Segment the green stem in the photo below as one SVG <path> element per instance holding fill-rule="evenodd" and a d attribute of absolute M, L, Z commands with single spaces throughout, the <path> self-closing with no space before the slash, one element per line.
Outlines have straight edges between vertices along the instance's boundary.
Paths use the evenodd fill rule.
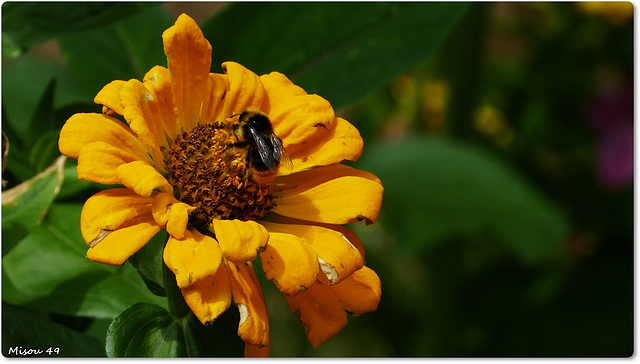
<path fill-rule="evenodd" d="M 169 310 L 174 315 L 181 318 L 187 315 L 190 311 L 190 309 L 186 303 L 183 296 L 181 291 L 177 284 L 174 273 L 163 263 L 163 274 L 165 289 L 167 297 Z"/>

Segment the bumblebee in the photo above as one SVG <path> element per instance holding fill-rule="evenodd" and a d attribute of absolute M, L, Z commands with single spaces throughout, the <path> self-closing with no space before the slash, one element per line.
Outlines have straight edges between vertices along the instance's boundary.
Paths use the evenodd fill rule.
<path fill-rule="evenodd" d="M 238 123 L 234 124 L 233 131 L 238 141 L 233 145 L 241 149 L 246 148 L 246 160 L 249 167 L 249 175 L 259 183 L 269 179 L 277 172 L 279 168 L 292 169 L 292 162 L 283 145 L 281 139 L 275 135 L 270 121 L 266 114 L 254 109 L 250 108 L 239 114 Z"/>

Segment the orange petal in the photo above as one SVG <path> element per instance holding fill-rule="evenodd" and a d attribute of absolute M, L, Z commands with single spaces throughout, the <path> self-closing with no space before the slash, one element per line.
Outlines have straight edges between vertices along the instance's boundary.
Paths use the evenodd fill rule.
<path fill-rule="evenodd" d="M 331 287 L 334 292 L 338 295 L 345 311 L 355 316 L 376 310 L 380 301 L 381 295 L 381 283 L 379 278 L 375 272 L 368 267 L 364 266 L 359 270 L 354 273 L 342 282 Z"/>
<path fill-rule="evenodd" d="M 230 277 L 226 266 L 223 262 L 219 267 L 215 274 L 205 277 L 191 285 L 181 289 L 185 301 L 192 311 L 202 324 L 210 323 L 227 310 L 231 303 L 231 298 Z"/>
<path fill-rule="evenodd" d="M 363 141 L 357 129 L 347 121 L 339 117 L 334 120 L 334 125 L 332 129 L 317 128 L 317 132 L 314 137 L 301 143 L 292 145 L 288 144 L 288 141 L 284 140 L 285 148 L 293 163 L 294 167 L 289 173 L 292 173 L 319 166 L 326 166 L 339 163 L 346 160 L 351 161 L 357 160 L 361 156 L 363 145 Z"/>
<path fill-rule="evenodd" d="M 257 345 L 245 344 L 245 351 L 244 353 L 245 357 L 250 358 L 264 358 L 269 356 L 270 346 L 270 345 L 265 346 L 261 347 Z"/>
<path fill-rule="evenodd" d="M 301 238 L 313 249 L 318 258 L 321 270 L 324 274 L 318 276 L 318 279 L 327 284 L 332 285 L 340 282 L 362 267 L 363 265 L 363 260 L 357 248 L 341 233 L 324 227 L 309 225 L 279 224 L 267 222 L 263 222 L 264 226 L 271 232 L 289 233 Z"/>
<path fill-rule="evenodd" d="M 148 214 L 151 210 L 151 199 L 139 196 L 129 189 L 123 188 L 115 188 L 98 192 L 89 198 L 84 205 L 82 210 L 80 222 L 81 232 L 85 241 L 89 243 L 97 237 L 103 230 L 112 231 L 117 229 L 126 222 L 140 216 Z"/>
<path fill-rule="evenodd" d="M 167 68 L 160 66 L 155 66 L 143 77 L 143 83 L 149 92 L 153 97 L 154 102 L 148 103 L 149 107 L 148 111 L 150 114 L 149 118 L 162 123 L 164 132 L 169 139 L 169 141 L 173 141 L 181 132 L 181 128 L 176 109 L 175 101 L 171 87 L 171 74 Z"/>
<path fill-rule="evenodd" d="M 161 229 L 154 221 L 150 212 L 148 214 L 136 217 L 119 226 L 116 231 L 103 230 L 94 240 L 89 243 L 91 247 L 87 252 L 87 258 L 93 261 L 113 265 L 121 265 L 132 255 L 140 249 Z"/>
<path fill-rule="evenodd" d="M 103 105 L 107 108 L 118 114 L 123 115 L 123 108 L 121 104 L 120 93 L 122 86 L 127 82 L 120 80 L 116 80 L 111 82 L 102 88 L 98 93 L 94 99 L 94 102 L 98 104 Z"/>
<path fill-rule="evenodd" d="M 176 199 L 170 193 L 160 193 L 154 197 L 152 207 L 152 213 L 155 220 L 158 225 L 165 228 L 170 235 L 177 239 L 183 239 L 186 229 L 189 217 L 189 214 L 196 208 L 181 202 Z"/>
<path fill-rule="evenodd" d="M 175 274 L 177 283 L 180 288 L 184 288 L 189 286 L 208 277 L 213 277 L 218 269 L 222 259 L 222 253 L 215 239 L 200 233 L 196 230 L 191 231 L 187 230 L 183 239 L 179 240 L 170 236 L 165 247 L 163 254 L 164 261 L 167 266 Z"/>
<path fill-rule="evenodd" d="M 117 176 L 116 171 L 119 166 L 137 160 L 136 156 L 122 149 L 113 146 L 104 142 L 92 142 L 82 147 L 79 154 L 77 169 L 78 179 L 90 181 L 103 184 L 121 184 Z"/>
<path fill-rule="evenodd" d="M 381 205 L 383 189 L 380 180 L 371 173 L 338 164 L 300 172 L 285 176 L 280 176 L 275 179 L 274 205 L 273 212 L 285 216 L 313 222 L 336 224 L 343 224 L 364 219 L 369 223 L 376 222 Z"/>
<path fill-rule="evenodd" d="M 318 282 L 307 290 L 302 292 L 295 296 L 285 296 L 288 304 L 302 325 L 308 339 L 314 348 L 318 347 L 329 339 L 336 335 L 347 323 L 347 316 L 341 305 L 339 297 L 332 290 L 332 288 Z"/>
<path fill-rule="evenodd" d="M 269 235 L 266 229 L 261 225 L 254 221 L 228 220 L 220 220 L 214 219 L 212 223 L 214 232 L 225 258 L 237 263 L 243 263 L 249 261 L 253 261 L 264 248 L 269 239 Z"/>
<path fill-rule="evenodd" d="M 147 153 L 147 149 L 130 129 L 121 122 L 108 116 L 92 113 L 77 113 L 70 117 L 61 130 L 59 141 L 59 149 L 65 155 L 72 158 L 77 159 L 82 148 L 86 145 L 93 142 L 103 142 L 112 146 L 120 149 L 136 157 L 136 159 L 152 163 Z"/>
<path fill-rule="evenodd" d="M 141 161 L 136 161 L 121 165 L 116 170 L 116 174 L 121 183 L 142 196 L 150 196 L 154 190 L 158 190 L 162 192 L 172 193 L 173 189 L 164 176 L 162 176 L 153 166 Z"/>
<path fill-rule="evenodd" d="M 166 30 L 163 34 L 164 51 L 167 57 L 171 78 L 172 89 L 174 96 L 180 121 L 185 130 L 189 130 L 198 124 L 202 104 L 211 64 L 211 45 L 204 37 L 202 32 L 195 21 L 185 14 L 181 14 L 173 26 Z"/>
<path fill-rule="evenodd" d="M 260 254 L 263 269 L 267 278 L 272 281 L 281 292 L 288 295 L 296 295 L 301 291 L 310 287 L 315 283 L 320 270 L 316 254 L 306 242 L 295 235 L 274 232 L 270 234 L 269 243 L 265 251 Z"/>
<path fill-rule="evenodd" d="M 132 129 L 143 143 L 148 146 L 153 155 L 155 163 L 163 173 L 165 171 L 162 152 L 160 148 L 166 149 L 170 146 L 163 127 L 163 123 L 156 111 L 158 101 L 152 93 L 138 80 L 132 79 L 125 84 L 122 88 L 121 95 L 121 101 L 124 108 L 123 115 Z"/>
<path fill-rule="evenodd" d="M 229 83 L 227 75 L 211 73 L 209 76 L 205 93 L 205 98 L 202 106 L 201 117 L 201 123 L 211 123 L 225 120 L 229 115 L 224 115 L 225 101 L 227 91 L 229 87 Z"/>
<path fill-rule="evenodd" d="M 260 109 L 264 100 L 265 92 L 259 77 L 254 73 L 237 63 L 233 62 L 223 62 L 222 67 L 228 77 L 229 89 L 225 98 L 225 108 L 224 115 L 228 117 L 233 115 L 238 114 L 251 107 Z"/>
<path fill-rule="evenodd" d="M 231 278 L 231 287 L 233 299 L 239 309 L 240 315 L 238 334 L 247 344 L 256 345 L 260 347 L 264 347 L 269 345 L 269 324 L 265 299 L 260 284 L 250 263 L 236 265 L 231 262 L 227 262 Z"/>

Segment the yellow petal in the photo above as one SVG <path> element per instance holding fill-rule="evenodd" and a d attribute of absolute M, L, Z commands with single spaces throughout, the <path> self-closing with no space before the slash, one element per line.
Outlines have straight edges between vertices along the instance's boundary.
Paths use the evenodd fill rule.
<path fill-rule="evenodd" d="M 376 310 L 380 301 L 381 295 L 381 283 L 379 278 L 375 272 L 368 267 L 364 266 L 359 270 L 354 273 L 342 282 L 331 287 L 334 292 L 338 295 L 345 311 L 355 316 Z"/>
<path fill-rule="evenodd" d="M 277 72 L 271 72 L 271 73 L 260 76 L 260 79 L 266 92 L 268 97 L 263 104 L 264 112 L 268 114 L 271 113 L 272 107 L 284 102 L 289 98 L 302 95 L 307 95 L 306 91 L 289 80 L 284 74 Z"/>
<path fill-rule="evenodd" d="M 257 109 L 261 108 L 265 94 L 265 92 L 259 77 L 254 73 L 237 63 L 233 62 L 223 62 L 222 67 L 228 77 L 229 85 L 229 89 L 225 97 L 225 110 L 224 114 L 228 117 L 242 112 L 248 108 L 252 107 Z"/>
<path fill-rule="evenodd" d="M 255 345 L 262 347 L 269 345 L 269 324 L 266 305 L 263 293 L 260 284 L 250 263 L 236 265 L 227 261 L 227 266 L 230 272 L 232 296 L 235 303 L 238 307 L 240 315 L 238 334 L 247 344 Z"/>
<path fill-rule="evenodd" d="M 274 132 L 277 136 L 283 140 L 285 148 L 291 145 L 308 142 L 318 133 L 320 129 L 332 129 L 335 116 L 334 112 L 329 102 L 317 95 L 302 95 L 289 98 L 276 105 L 271 104 L 271 110 L 268 115 L 272 123 Z"/>
<path fill-rule="evenodd" d="M 119 166 L 137 160 L 137 157 L 126 151 L 103 142 L 92 142 L 82 147 L 79 154 L 77 169 L 78 179 L 90 181 L 103 184 L 121 184 L 117 176 L 116 171 Z"/>
<path fill-rule="evenodd" d="M 318 276 L 318 279 L 327 284 L 332 285 L 340 282 L 362 267 L 364 263 L 359 251 L 342 233 L 321 226 L 290 224 L 280 224 L 268 222 L 263 222 L 264 226 L 271 232 L 289 233 L 301 238 L 308 244 L 309 244 L 317 256 L 320 264 L 320 269 L 324 274 Z"/>
<path fill-rule="evenodd" d="M 362 153 L 363 141 L 357 129 L 347 121 L 341 118 L 337 117 L 334 121 L 332 129 L 317 128 L 317 132 L 313 137 L 298 144 L 289 145 L 287 140 L 283 141 L 287 152 L 292 160 L 294 168 L 288 173 L 292 173 L 319 166 L 326 166 L 339 163 L 343 161 L 354 161 L 358 159 Z"/>
<path fill-rule="evenodd" d="M 210 73 L 209 76 L 205 93 L 205 98 L 202 106 L 201 117 L 201 122 L 205 124 L 219 121 L 221 122 L 231 115 L 224 115 L 225 101 L 227 91 L 229 87 L 229 83 L 227 75 Z"/>
<path fill-rule="evenodd" d="M 120 80 L 116 80 L 111 82 L 102 88 L 98 93 L 94 99 L 95 103 L 102 105 L 116 113 L 122 115 L 123 113 L 123 108 L 121 104 L 120 93 L 122 86 L 127 82 Z"/>
<path fill-rule="evenodd" d="M 220 265 L 222 258 L 222 253 L 215 239 L 204 235 L 195 230 L 191 231 L 187 230 L 183 239 L 179 240 L 170 236 L 165 247 L 163 254 L 164 261 L 167 266 L 176 276 L 177 285 L 181 288 L 187 287 L 198 281 L 214 276 Z"/>
<path fill-rule="evenodd" d="M 154 190 L 158 190 L 162 192 L 172 193 L 173 189 L 164 176 L 161 175 L 155 168 L 144 162 L 140 161 L 135 161 L 119 166 L 116 171 L 116 174 L 121 183 L 142 196 L 150 196 Z"/>
<path fill-rule="evenodd" d="M 265 251 L 260 254 L 263 269 L 267 278 L 272 281 L 281 292 L 288 295 L 296 295 L 301 291 L 310 287 L 315 283 L 320 271 L 316 254 L 306 242 L 297 236 L 289 234 L 273 232 L 270 235 L 269 243 Z"/>
<path fill-rule="evenodd" d="M 171 86 L 171 74 L 167 68 L 160 66 L 155 66 L 143 77 L 143 83 L 153 98 L 154 102 L 149 103 L 149 108 L 148 112 L 152 115 L 148 118 L 161 122 L 163 127 L 162 128 L 170 141 L 173 141 L 181 132 L 182 127 L 178 119 L 177 110 Z"/>
<path fill-rule="evenodd" d="M 264 358 L 269 356 L 270 346 L 270 345 L 265 346 L 261 347 L 257 345 L 245 344 L 245 351 L 244 353 L 245 357 L 250 358 Z"/>
<path fill-rule="evenodd" d="M 185 14 L 181 14 L 173 26 L 166 30 L 163 34 L 164 51 L 167 57 L 171 78 L 172 89 L 174 96 L 180 121 L 185 130 L 190 130 L 199 123 L 200 112 L 211 64 L 211 46 L 194 20 Z"/>
<path fill-rule="evenodd" d="M 307 290 L 302 292 L 295 296 L 286 296 L 287 303 L 297 317 L 304 329 L 308 339 L 314 348 L 318 347 L 329 339 L 336 335 L 347 323 L 347 316 L 341 305 L 339 297 L 334 293 L 330 287 L 318 282 Z"/>
<path fill-rule="evenodd" d="M 130 190 L 125 188 L 115 188 L 98 192 L 89 198 L 84 205 L 82 210 L 80 222 L 81 232 L 85 241 L 89 243 L 97 237 L 102 230 L 112 231 L 117 229 L 126 222 L 140 216 L 148 214 L 151 210 L 152 202 L 151 198 L 141 197 Z"/>
<path fill-rule="evenodd" d="M 211 322 L 228 309 L 231 303 L 231 293 L 229 273 L 225 264 L 221 264 L 215 274 L 206 277 L 189 286 L 182 288 L 182 293 L 185 301 L 192 311 L 202 324 L 206 324 Z"/>
<path fill-rule="evenodd" d="M 228 220 L 220 220 L 214 219 L 212 223 L 214 232 L 225 258 L 237 263 L 243 263 L 249 261 L 253 261 L 257 256 L 259 252 L 263 250 L 269 239 L 269 235 L 266 229 L 261 225 L 254 221 Z"/>
<path fill-rule="evenodd" d="M 333 224 L 343 224 L 365 219 L 369 223 L 376 222 L 382 201 L 383 188 L 379 179 L 370 173 L 343 165 L 331 165 L 284 176 L 280 176 L 275 179 L 274 205 L 273 212 L 285 216 L 308 221 Z"/>
<path fill-rule="evenodd" d="M 82 148 L 86 145 L 93 142 L 103 142 L 135 156 L 137 160 L 152 162 L 147 153 L 147 149 L 130 129 L 121 122 L 108 116 L 92 113 L 77 113 L 70 117 L 61 130 L 59 141 L 59 149 L 65 155 L 72 158 L 77 159 Z"/>
<path fill-rule="evenodd" d="M 94 240 L 89 243 L 91 246 L 87 253 L 87 257 L 93 261 L 113 265 L 121 265 L 132 255 L 140 249 L 161 229 L 155 222 L 150 212 L 148 214 L 133 218 L 118 227 L 116 231 L 103 230 Z"/>
<path fill-rule="evenodd" d="M 130 127 L 144 144 L 148 146 L 154 160 L 160 171 L 165 172 L 162 152 L 160 148 L 166 149 L 169 148 L 169 143 L 163 127 L 163 123 L 156 111 L 158 101 L 150 91 L 138 80 L 132 79 L 125 84 L 122 88 L 121 97 L 122 104 L 124 108 L 123 115 Z"/>
<path fill-rule="evenodd" d="M 176 199 L 170 193 L 160 193 L 153 198 L 152 213 L 155 220 L 158 225 L 165 228 L 170 235 L 177 239 L 183 239 L 186 229 L 189 217 L 189 214 L 196 208 L 181 202 Z"/>

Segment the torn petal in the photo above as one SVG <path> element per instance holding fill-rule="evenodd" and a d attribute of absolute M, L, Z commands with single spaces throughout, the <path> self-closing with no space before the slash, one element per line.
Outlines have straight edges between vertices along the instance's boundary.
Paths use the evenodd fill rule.
<path fill-rule="evenodd" d="M 141 161 L 135 161 L 119 166 L 116 171 L 116 174 L 121 183 L 142 196 L 151 196 L 152 192 L 156 190 L 167 193 L 172 193 L 173 189 L 164 176 L 162 176 L 153 166 Z"/>
<path fill-rule="evenodd" d="M 376 310 L 381 298 L 381 283 L 379 278 L 373 270 L 364 266 L 342 282 L 331 287 L 335 293 L 339 296 L 344 310 L 355 316 Z"/>
<path fill-rule="evenodd" d="M 169 193 L 160 193 L 154 197 L 152 207 L 152 212 L 155 220 L 160 226 L 165 228 L 169 234 L 177 239 L 183 239 L 188 222 L 189 214 L 196 208 L 179 201 Z"/>
<path fill-rule="evenodd" d="M 240 312 L 240 319 L 238 333 L 241 338 L 248 344 L 255 345 L 262 347 L 269 345 L 269 324 L 266 305 L 262 290 L 252 266 L 249 263 L 236 265 L 231 262 L 227 262 L 231 278 L 231 286 L 233 299 L 237 306 Z"/>

